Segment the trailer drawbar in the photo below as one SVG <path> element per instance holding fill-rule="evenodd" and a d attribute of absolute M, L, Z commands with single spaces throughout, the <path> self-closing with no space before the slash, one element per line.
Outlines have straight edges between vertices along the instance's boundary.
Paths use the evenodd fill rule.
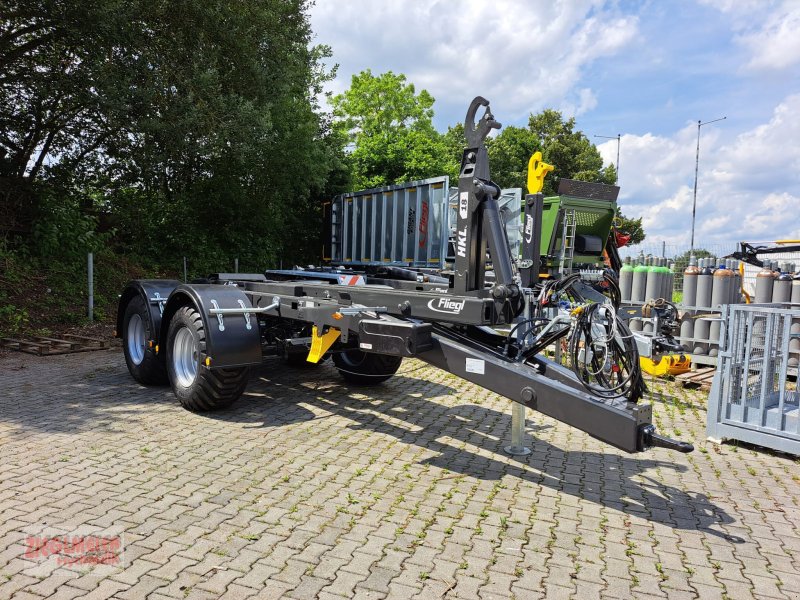
<path fill-rule="evenodd" d="M 639 367 L 640 342 L 628 328 L 627 319 L 642 313 L 621 307 L 616 273 L 609 269 L 591 273 L 539 273 L 541 232 L 527 228 L 519 257 L 511 252 L 503 218 L 498 207 L 500 188 L 491 180 L 485 140 L 491 130 L 501 127 L 491 113 L 488 101 L 478 96 L 471 102 L 465 122 L 466 143 L 458 183 L 452 261 L 436 269 L 411 266 L 339 265 L 267 271 L 259 274 L 217 273 L 198 284 L 170 280 L 137 280 L 129 282 L 120 297 L 117 324 L 127 366 L 134 379 L 146 385 L 170 384 L 181 405 L 196 412 L 228 408 L 246 389 L 250 367 L 261 364 L 265 357 L 280 356 L 290 363 L 316 363 L 329 358 L 347 382 L 354 385 L 377 385 L 393 377 L 405 357 L 414 357 L 563 422 L 629 453 L 657 446 L 690 453 L 693 445 L 658 435 L 652 424 L 651 405 L 640 402 L 646 390 Z M 523 201 L 523 223 L 541 223 L 542 196 L 535 184 Z M 672 348 L 669 314 L 656 307 L 654 317 L 665 322 L 662 335 L 649 341 L 651 351 Z M 555 344 L 564 349 L 569 367 L 545 357 L 544 349 Z"/>

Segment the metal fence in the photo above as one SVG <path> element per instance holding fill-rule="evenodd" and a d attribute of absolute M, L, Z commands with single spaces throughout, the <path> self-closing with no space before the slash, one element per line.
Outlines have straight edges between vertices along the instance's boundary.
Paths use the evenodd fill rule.
<path fill-rule="evenodd" d="M 800 341 L 800 307 L 776 304 L 725 305 L 722 310 L 722 330 L 717 368 L 708 404 L 707 434 L 712 440 L 735 439 L 794 454 L 800 455 L 800 418 L 796 378 L 800 347 L 794 341 Z M 790 374 L 795 377 L 794 382 L 789 381 Z"/>
<path fill-rule="evenodd" d="M 640 244 L 620 249 L 621 256 L 625 257 L 629 256 L 633 258 L 650 256 L 667 258 L 672 265 L 675 275 L 674 292 L 680 294 L 683 290 L 683 272 L 687 267 L 690 254 L 689 246 L 663 243 Z M 706 257 L 708 253 L 717 258 L 729 255 L 739 250 L 739 244 L 734 242 L 723 244 L 696 244 L 695 251 Z M 760 269 L 745 263 L 744 268 L 743 288 L 752 296 L 755 290 L 756 276 Z M 767 259 L 782 262 L 791 262 L 800 266 L 800 253 L 796 252 L 756 255 L 762 259 Z"/>
<path fill-rule="evenodd" d="M 683 290 L 683 272 L 688 267 L 690 252 L 689 246 L 673 245 L 663 242 L 654 244 L 640 244 L 620 249 L 620 256 L 625 257 L 629 256 L 633 258 L 653 256 L 667 259 L 675 275 L 673 289 L 675 293 L 681 294 Z M 703 256 L 710 254 L 715 257 L 726 256 L 738 250 L 738 244 L 734 243 L 718 244 L 696 245 L 695 252 L 699 252 Z"/>

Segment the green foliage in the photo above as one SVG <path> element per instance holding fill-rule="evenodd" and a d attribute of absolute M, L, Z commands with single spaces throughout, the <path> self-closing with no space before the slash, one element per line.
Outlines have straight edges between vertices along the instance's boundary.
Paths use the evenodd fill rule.
<path fill-rule="evenodd" d="M 674 261 L 676 265 L 687 266 L 689 263 L 690 258 L 692 254 L 697 258 L 707 258 L 715 256 L 714 254 L 707 250 L 702 248 L 696 248 L 693 250 L 688 250 L 679 255 L 675 257 Z"/>
<path fill-rule="evenodd" d="M 626 218 L 618 207 L 615 221 L 616 229 L 631 236 L 631 239 L 628 245 L 635 245 L 640 243 L 645 240 L 646 235 L 643 228 L 642 221 L 642 217 L 636 219 Z"/>
<path fill-rule="evenodd" d="M 441 135 L 434 128 L 432 122 L 434 98 L 424 89 L 417 94 L 413 84 L 407 83 L 404 75 L 389 72 L 376 76 L 367 70 L 353 76 L 350 89 L 332 99 L 335 121 L 335 129 L 350 145 L 346 161 L 350 168 L 354 188 L 361 189 L 440 175 L 446 171 L 447 157 L 446 147 Z"/>
<path fill-rule="evenodd" d="M 32 255 L 48 256 L 59 247 L 74 255 L 110 242 L 120 251 L 175 265 L 187 254 L 196 267 L 215 271 L 237 256 L 259 269 L 278 262 L 282 247 L 301 255 L 318 254 L 317 226 L 307 227 L 307 220 L 315 218 L 320 196 L 330 193 L 328 175 L 334 171 L 341 180 L 341 138 L 335 135 L 317 103 L 322 84 L 334 74 L 322 68 L 322 60 L 331 54 L 325 46 L 312 46 L 306 0 L 211 0 L 199 3 L 146 0 L 94 2 L 87 0 L 8 0 L 0 28 L 0 174 L 20 190 L 36 184 L 34 213 L 42 218 L 24 244 Z M 111 240 L 94 234 L 102 220 L 114 222 L 117 234 Z M 312 235 L 290 235 L 303 222 Z M 50 190 L 59 190 L 56 202 Z"/>
<path fill-rule="evenodd" d="M 84 212 L 75 200 L 69 197 L 59 198 L 47 192 L 42 197 L 37 218 L 34 223 L 31 235 L 32 245 L 37 255 L 45 257 L 57 257 L 58 261 L 64 262 L 85 260 L 87 252 L 96 252 L 105 246 L 113 235 L 113 231 L 101 233 L 97 232 L 98 218 L 92 214 Z"/>
<path fill-rule="evenodd" d="M 503 128 L 497 137 L 486 140 L 492 171 L 492 179 L 502 187 L 520 187 L 527 190 L 527 167 L 530 156 L 536 151 L 541 151 L 544 162 L 554 165 L 555 169 L 546 177 L 543 191 L 545 195 L 555 195 L 558 178 L 562 177 L 586 181 L 613 184 L 617 177 L 613 166 L 604 168 L 602 158 L 594 144 L 580 131 L 575 131 L 575 118 L 565 120 L 559 111 L 548 109 L 529 117 L 528 128 L 510 126 Z"/>
<path fill-rule="evenodd" d="M 451 185 L 457 185 L 463 152 L 467 145 L 463 123 L 457 123 L 456 125 L 448 127 L 447 132 L 442 135 L 446 156 L 445 173 L 450 177 Z"/>

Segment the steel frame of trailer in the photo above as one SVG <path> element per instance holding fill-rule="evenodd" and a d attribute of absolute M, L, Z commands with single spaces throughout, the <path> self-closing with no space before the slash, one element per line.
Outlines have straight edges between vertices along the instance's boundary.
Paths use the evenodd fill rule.
<path fill-rule="evenodd" d="M 465 128 L 468 145 L 464 152 L 460 174 L 455 265 L 448 280 L 417 273 L 415 280 L 337 269 L 277 271 L 260 274 L 216 274 L 206 283 L 183 284 L 172 280 L 139 280 L 130 282 L 121 295 L 117 326 L 131 373 L 142 382 L 163 382 L 163 366 L 180 401 L 193 411 L 225 406 L 244 391 L 246 368 L 260 364 L 266 356 L 310 351 L 308 361 L 315 362 L 325 355 L 380 357 L 398 366 L 400 356 L 416 358 L 579 429 L 626 452 L 637 452 L 656 445 L 688 453 L 693 446 L 655 434 L 650 406 L 618 398 L 602 398 L 588 392 L 569 369 L 538 355 L 529 358 L 513 357 L 507 352 L 509 337 L 497 333 L 492 327 L 520 325 L 532 298 L 530 287 L 538 278 L 538 252 L 542 194 L 526 196 L 522 258 L 518 264 L 511 257 L 498 210 L 499 189 L 491 182 L 484 140 L 491 129 L 499 127 L 483 98 L 477 97 L 468 110 Z M 485 281 L 487 247 L 491 251 L 495 280 L 489 288 Z M 195 340 L 187 355 L 179 346 L 190 337 Z M 522 427 L 522 411 L 514 411 L 516 431 Z M 486 107 L 482 119 L 475 121 L 479 107 Z M 341 275 L 358 284 L 342 285 Z M 174 376 L 175 364 L 182 368 L 179 380 Z"/>

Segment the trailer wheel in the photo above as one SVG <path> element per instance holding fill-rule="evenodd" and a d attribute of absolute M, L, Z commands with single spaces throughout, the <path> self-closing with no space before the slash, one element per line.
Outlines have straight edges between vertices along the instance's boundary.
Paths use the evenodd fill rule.
<path fill-rule="evenodd" d="M 193 307 L 185 306 L 177 310 L 170 323 L 167 336 L 166 353 L 167 371 L 174 393 L 183 407 L 196 412 L 216 410 L 230 406 L 243 392 L 247 384 L 249 373 L 248 367 L 226 369 L 222 368 L 211 370 L 201 364 L 201 356 L 206 348 L 206 338 L 202 317 Z"/>
<path fill-rule="evenodd" d="M 128 370 L 135 380 L 146 385 L 164 385 L 168 383 L 168 379 L 164 363 L 154 352 L 147 347 L 148 341 L 154 339 L 154 334 L 148 310 L 143 299 L 137 295 L 130 300 L 126 307 L 123 318 L 123 351 Z"/>
<path fill-rule="evenodd" d="M 402 357 L 369 353 L 365 353 L 358 349 L 352 348 L 332 355 L 333 362 L 344 379 L 351 383 L 361 385 L 374 385 L 388 380 L 396 373 L 402 362 Z"/>

